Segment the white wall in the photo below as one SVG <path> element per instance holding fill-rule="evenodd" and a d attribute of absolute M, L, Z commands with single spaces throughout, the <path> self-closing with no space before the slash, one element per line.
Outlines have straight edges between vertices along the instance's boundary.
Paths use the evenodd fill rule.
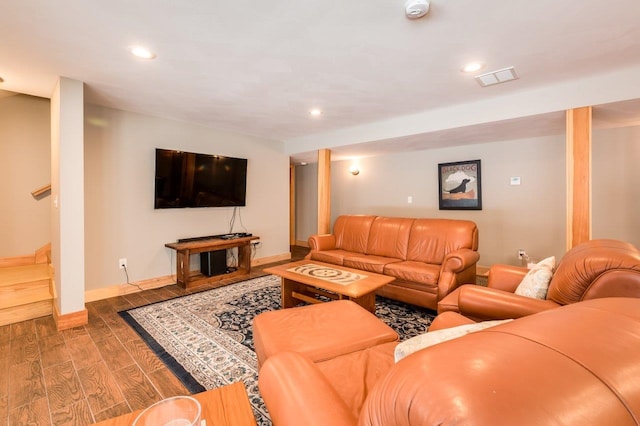
<path fill-rule="evenodd" d="M 302 242 L 306 244 L 309 235 L 316 233 L 317 228 L 318 214 L 317 209 L 318 203 L 318 190 L 317 183 L 318 163 L 312 163 L 304 166 L 295 166 L 295 173 L 296 186 L 295 213 L 296 218 L 295 241 Z"/>
<path fill-rule="evenodd" d="M 536 258 L 553 255 L 559 258 L 566 252 L 566 218 L 565 135 L 552 136 L 437 149 L 358 159 L 360 174 L 354 177 L 348 170 L 354 161 L 332 161 L 332 223 L 339 214 L 371 214 L 408 217 L 447 217 L 473 220 L 478 224 L 480 235 L 480 265 L 490 265 L 495 263 L 520 264 L 515 254 L 520 247 Z M 640 207 L 640 126 L 615 129 L 594 130 L 592 167 L 593 171 L 593 238 L 612 238 L 627 241 L 640 247 L 640 222 L 637 218 Z M 438 206 L 437 164 L 441 163 L 477 159 L 482 161 L 483 211 L 439 211 Z M 297 200 L 302 194 L 314 191 L 313 186 L 317 184 L 313 168 L 307 169 L 303 179 L 296 182 Z M 306 222 L 298 219 L 297 240 L 305 240 L 315 232 L 315 222 L 303 227 Z M 296 206 L 297 216 L 312 217 L 318 205 L 309 203 Z M 511 176 L 521 177 L 521 186 L 510 186 Z M 413 196 L 413 204 L 407 204 L 407 196 Z"/>
<path fill-rule="evenodd" d="M 50 103 L 48 99 L 16 94 L 0 98 L 0 193 L 2 197 L 0 204 L 0 257 L 7 257 L 32 254 L 38 249 L 51 241 L 51 219 L 50 196 L 46 195 L 38 199 L 32 197 L 31 192 L 51 183 L 50 146 L 51 142 L 50 117 Z"/>
<path fill-rule="evenodd" d="M 289 161 L 279 142 L 222 132 L 191 124 L 115 110 L 91 105 L 86 107 L 85 141 L 86 253 L 86 291 L 125 282 L 126 276 L 118 267 L 118 259 L 127 257 L 130 282 L 175 274 L 175 252 L 164 247 L 165 243 L 173 242 L 180 238 L 215 234 L 228 232 L 233 208 L 202 208 L 154 210 L 154 174 L 155 148 L 178 149 L 193 152 L 248 158 L 247 206 L 238 208 L 242 221 L 237 220 L 233 231 L 245 231 L 260 236 L 262 244 L 255 256 L 259 258 L 289 254 L 288 229 L 289 209 L 288 205 Z"/>
<path fill-rule="evenodd" d="M 614 129 L 599 130 L 593 131 L 592 146 L 593 157 L 592 166 L 592 183 L 593 187 L 592 200 L 592 238 L 613 238 L 630 242 L 640 248 L 640 178 L 640 126 Z"/>
<path fill-rule="evenodd" d="M 521 247 L 533 256 L 560 255 L 564 250 L 564 242 L 557 235 L 563 235 L 565 211 L 564 160 L 564 137 L 558 136 L 437 149 L 369 158 L 358 160 L 360 172 L 356 177 L 349 173 L 350 161 L 332 163 L 332 218 L 344 213 L 357 213 L 409 217 L 440 217 L 471 220 L 477 223 L 479 230 L 481 265 L 497 263 L 517 263 L 516 253 Z M 481 159 L 482 210 L 438 210 L 438 164 L 442 163 Z M 520 176 L 521 186 L 510 186 L 511 176 Z M 409 195 L 414 200 L 408 204 Z"/>

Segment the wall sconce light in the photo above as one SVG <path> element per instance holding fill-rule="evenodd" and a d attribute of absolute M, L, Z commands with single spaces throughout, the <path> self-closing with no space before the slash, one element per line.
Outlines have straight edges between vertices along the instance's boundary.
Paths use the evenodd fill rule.
<path fill-rule="evenodd" d="M 349 170 L 351 174 L 355 176 L 359 174 L 360 172 L 360 171 L 356 165 L 352 165 Z"/>

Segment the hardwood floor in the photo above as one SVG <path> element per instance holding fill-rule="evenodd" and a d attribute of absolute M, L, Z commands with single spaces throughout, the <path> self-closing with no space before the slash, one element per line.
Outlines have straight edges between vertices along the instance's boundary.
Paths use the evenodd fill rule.
<path fill-rule="evenodd" d="M 59 333 L 51 316 L 0 327 L 0 425 L 71 425 L 78 426 L 87 425 L 142 408 L 164 398 L 189 393 L 184 387 L 116 312 L 220 286 L 243 280 L 228 280 L 186 291 L 175 285 L 88 303 L 89 324 Z M 293 261 L 303 258 L 309 250 L 302 247 L 291 247 Z M 262 270 L 270 264 L 252 268 L 251 278 L 264 275 Z"/>

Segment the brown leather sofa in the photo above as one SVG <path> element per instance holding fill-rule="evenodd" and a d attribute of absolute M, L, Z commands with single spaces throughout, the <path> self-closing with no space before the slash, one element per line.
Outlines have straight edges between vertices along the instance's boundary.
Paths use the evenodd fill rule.
<path fill-rule="evenodd" d="M 275 426 L 300 425 L 546 425 L 637 425 L 640 417 L 640 298 L 604 298 L 577 303 L 525 317 L 420 350 L 394 364 L 393 353 L 396 343 L 386 343 L 317 363 L 296 352 L 282 352 L 269 357 L 259 372 L 259 388 Z M 458 316 L 450 312 L 444 315 L 449 318 Z M 455 324 L 455 320 L 441 323 Z"/>
<path fill-rule="evenodd" d="M 546 300 L 537 299 L 513 294 L 528 270 L 524 268 L 506 265 L 493 265 L 490 269 L 487 287 L 472 285 L 462 285 L 444 298 L 438 304 L 438 313 L 452 311 L 477 320 L 487 320 L 517 318 L 538 312 L 585 300 L 607 297 L 640 297 L 640 251 L 630 243 L 607 239 L 598 239 L 579 244 L 566 253 L 558 264 L 550 282 Z"/>
<path fill-rule="evenodd" d="M 393 276 L 396 280 L 380 289 L 377 294 L 389 298 L 435 310 L 439 301 L 462 283 L 476 283 L 476 264 L 479 258 L 478 250 L 478 229 L 474 222 L 464 220 L 399 218 L 361 215 L 342 215 L 335 220 L 332 234 L 312 235 L 308 241 L 311 249 L 308 259 Z"/>

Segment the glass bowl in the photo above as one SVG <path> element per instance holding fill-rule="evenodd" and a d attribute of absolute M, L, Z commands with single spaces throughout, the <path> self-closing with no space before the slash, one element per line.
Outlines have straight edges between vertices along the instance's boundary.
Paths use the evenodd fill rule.
<path fill-rule="evenodd" d="M 177 396 L 162 400 L 148 407 L 137 416 L 132 426 L 199 426 L 201 417 L 201 405 L 195 398 L 188 396 Z"/>

